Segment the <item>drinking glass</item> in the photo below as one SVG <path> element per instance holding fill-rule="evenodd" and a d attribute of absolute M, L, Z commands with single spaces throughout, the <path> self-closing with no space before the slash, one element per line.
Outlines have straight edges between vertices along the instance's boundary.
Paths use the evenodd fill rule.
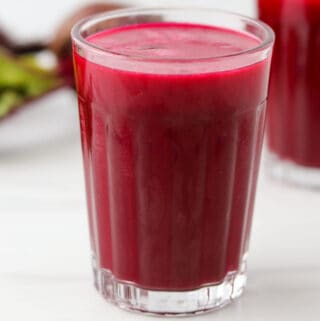
<path fill-rule="evenodd" d="M 246 283 L 246 261 L 264 128 L 270 60 L 274 38 L 272 30 L 262 22 L 234 14 L 205 9 L 168 8 L 164 9 L 129 9 L 111 12 L 89 18 L 77 24 L 72 32 L 75 72 L 78 94 L 80 119 L 95 286 L 107 300 L 125 309 L 164 315 L 194 314 L 222 307 L 240 295 Z"/>
<path fill-rule="evenodd" d="M 258 0 L 259 17 L 272 26 L 275 31 L 277 39 L 274 52 L 270 83 L 270 96 L 268 106 L 267 126 L 268 160 L 267 164 L 269 172 L 276 178 L 299 185 L 307 187 L 320 188 L 320 71 L 319 67 L 320 47 L 320 0 Z"/>

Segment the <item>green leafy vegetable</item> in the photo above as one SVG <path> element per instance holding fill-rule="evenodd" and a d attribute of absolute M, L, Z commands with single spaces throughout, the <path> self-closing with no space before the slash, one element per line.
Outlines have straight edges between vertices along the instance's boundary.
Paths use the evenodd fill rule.
<path fill-rule="evenodd" d="M 59 80 L 52 74 L 40 69 L 36 64 L 36 62 L 29 57 L 27 59 L 15 58 L 0 50 L 0 118 L 4 117 L 7 114 L 14 109 L 17 108 L 30 100 L 41 96 L 59 85 Z"/>

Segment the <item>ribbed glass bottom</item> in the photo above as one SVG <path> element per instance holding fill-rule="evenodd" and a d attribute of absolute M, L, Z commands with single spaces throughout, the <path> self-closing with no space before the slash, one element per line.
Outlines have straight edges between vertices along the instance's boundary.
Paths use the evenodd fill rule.
<path fill-rule="evenodd" d="M 267 170 L 271 177 L 283 182 L 288 183 L 299 186 L 304 187 L 316 189 L 320 189 L 320 168 L 307 167 L 298 165 L 294 162 L 288 161 L 281 159 L 276 155 L 272 152 L 268 151 L 266 160 Z"/>
<path fill-rule="evenodd" d="M 221 284 L 200 287 L 194 290 L 186 291 L 158 291 L 141 288 L 134 284 L 117 280 L 110 271 L 103 269 L 98 269 L 94 268 L 95 284 L 98 290 L 106 300 L 118 306 L 122 309 L 145 313 L 167 316 L 174 316 L 196 314 L 212 311 L 223 307 L 242 294 L 246 283 L 246 269 L 244 263 L 242 269 L 238 272 L 228 274 Z"/>

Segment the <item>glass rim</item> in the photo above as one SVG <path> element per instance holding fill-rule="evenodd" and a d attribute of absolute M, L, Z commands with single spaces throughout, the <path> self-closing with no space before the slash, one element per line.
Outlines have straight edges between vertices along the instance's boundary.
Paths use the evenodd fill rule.
<path fill-rule="evenodd" d="M 159 62 L 159 61 L 168 62 L 172 62 L 209 61 L 230 58 L 262 52 L 271 48 L 275 40 L 275 35 L 273 29 L 267 24 L 260 20 L 244 15 L 225 10 L 221 10 L 212 8 L 198 7 L 187 7 L 142 7 L 128 8 L 112 10 L 89 16 L 81 20 L 74 25 L 71 31 L 71 35 L 72 41 L 82 49 L 86 49 L 97 54 L 117 57 L 121 57 L 135 60 Z M 83 31 L 97 24 L 114 18 L 129 17 L 134 14 L 153 14 L 161 12 L 180 12 L 185 10 L 195 13 L 198 12 L 218 14 L 245 20 L 249 22 L 264 31 L 264 40 L 257 36 L 255 37 L 262 42 L 251 48 L 230 54 L 197 58 L 155 57 L 142 57 L 138 55 L 127 54 L 105 49 L 88 41 L 82 34 Z M 230 27 L 230 30 L 237 30 L 235 28 Z M 211 26 L 215 26 L 213 22 Z"/>

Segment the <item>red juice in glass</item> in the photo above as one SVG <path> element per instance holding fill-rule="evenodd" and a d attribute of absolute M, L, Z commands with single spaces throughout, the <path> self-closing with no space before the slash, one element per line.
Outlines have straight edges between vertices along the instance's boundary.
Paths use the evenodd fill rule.
<path fill-rule="evenodd" d="M 204 18 L 211 19 L 204 11 L 199 19 L 188 23 L 173 20 L 165 21 L 166 14 L 160 10 L 157 14 L 150 12 L 129 11 L 120 13 L 121 22 L 101 20 L 94 32 L 85 32 L 81 43 L 74 37 L 75 71 L 77 82 L 91 236 L 97 287 L 107 299 L 127 309 L 163 314 L 183 314 L 209 310 L 223 305 L 241 294 L 245 281 L 245 259 L 247 252 L 264 126 L 269 67 L 273 35 L 267 27 L 249 19 L 232 15 L 212 12 L 211 15 L 226 15 L 225 19 L 245 19 L 242 24 L 252 28 L 240 30 L 222 25 L 198 24 Z M 180 17 L 182 13 L 177 10 L 170 13 Z"/>
<path fill-rule="evenodd" d="M 272 26 L 276 34 L 276 42 L 271 73 L 267 128 L 268 140 L 268 146 L 271 154 L 270 165 L 271 173 L 282 178 L 302 185 L 320 187 L 320 66 L 318 61 L 320 56 L 320 0 L 259 0 L 259 17 Z"/>

